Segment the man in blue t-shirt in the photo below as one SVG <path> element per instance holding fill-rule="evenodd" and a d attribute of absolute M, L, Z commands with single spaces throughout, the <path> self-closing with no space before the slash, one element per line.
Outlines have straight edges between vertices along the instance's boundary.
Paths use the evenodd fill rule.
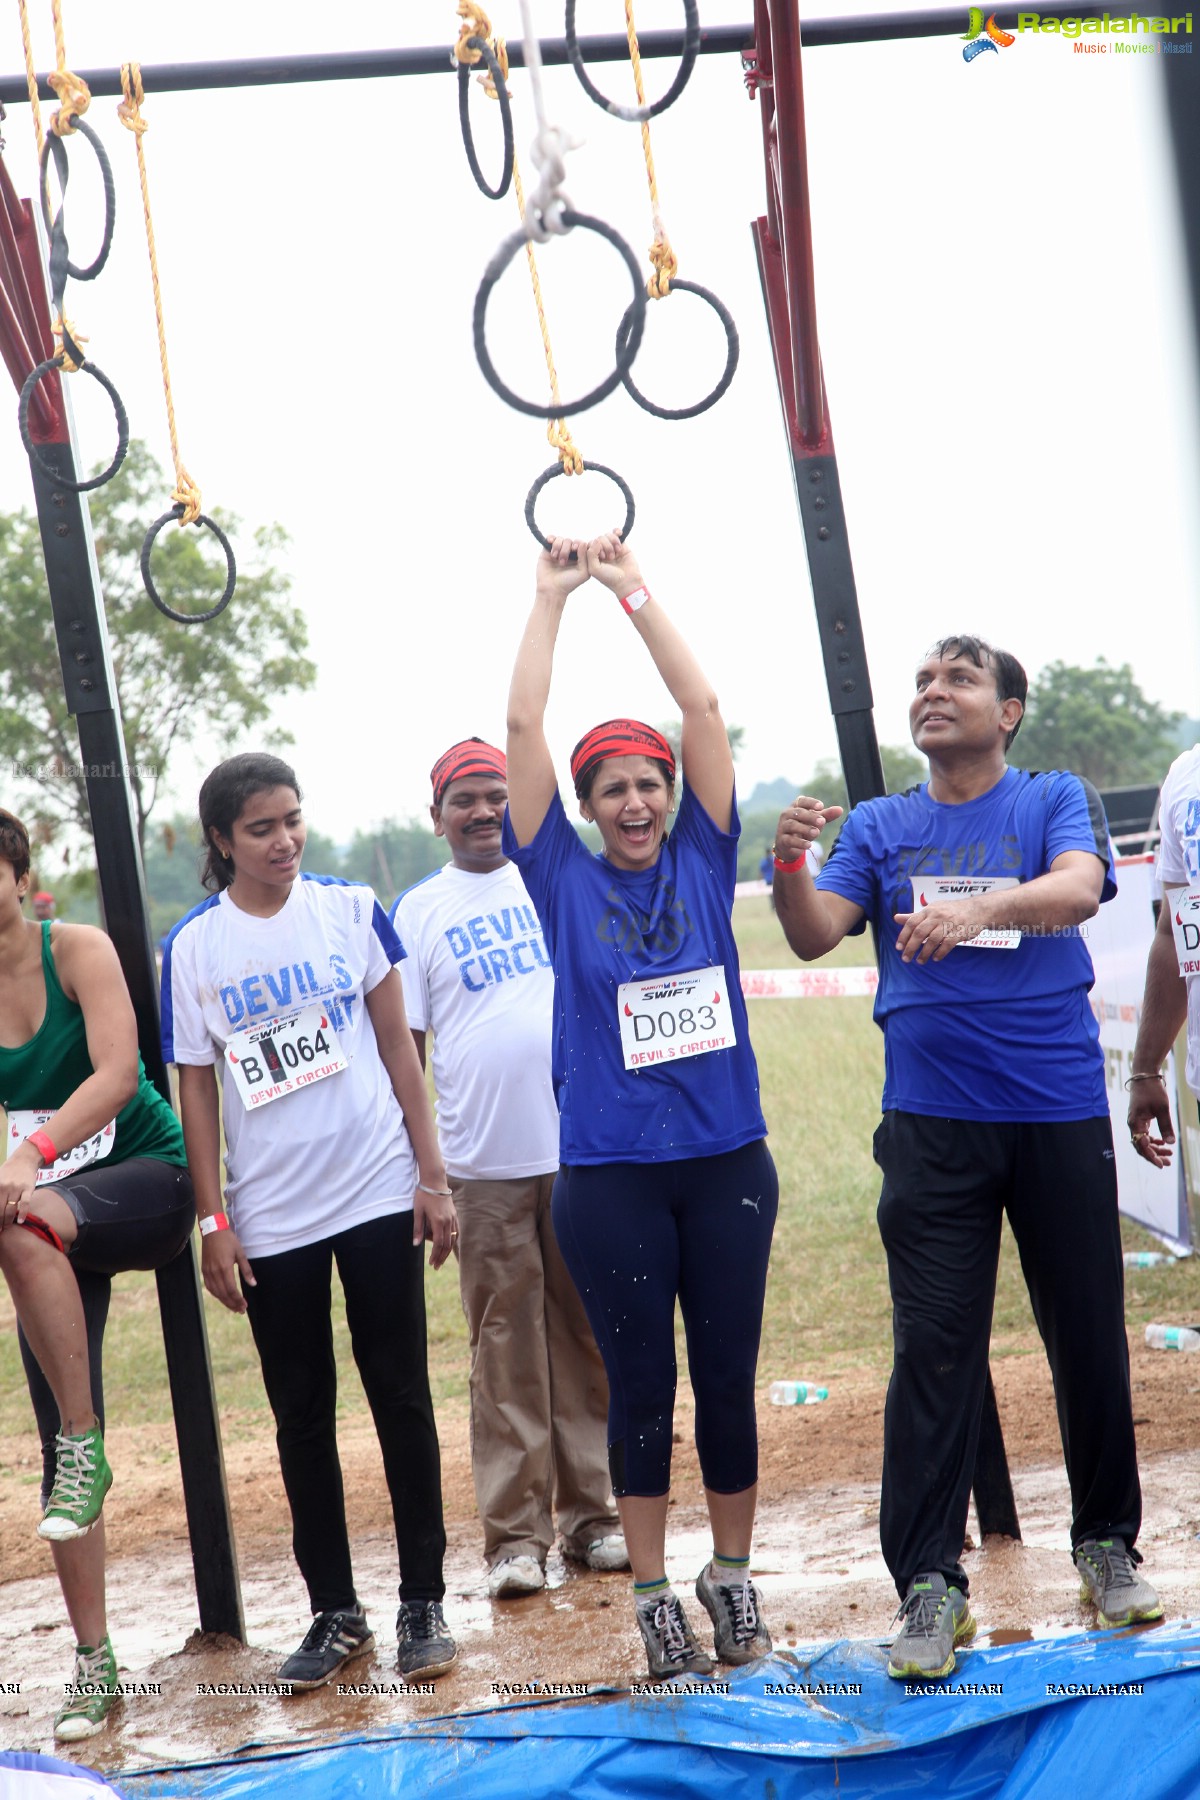
<path fill-rule="evenodd" d="M 1072 1499 L 1072 1546 L 1082 1590 L 1105 1626 L 1161 1617 L 1159 1598 L 1136 1569 L 1141 1502 L 1132 1419 L 1115 1167 L 1098 1028 L 1088 1001 L 1094 971 L 1080 927 L 1116 889 L 1100 796 L 1080 777 L 1008 768 L 1004 757 L 1023 716 L 1027 676 L 1014 657 L 968 635 L 939 641 L 919 667 L 909 716 L 914 744 L 930 761 L 928 784 L 855 807 L 816 882 L 803 864 L 810 845 L 838 810 L 801 796 L 781 817 L 776 839 L 775 904 L 791 948 L 810 961 L 871 922 L 881 963 L 875 1015 L 885 1037 L 884 1114 L 873 1143 L 883 1182 L 878 1214 L 893 1299 L 894 1363 L 886 1405 L 880 1540 L 903 1604 L 887 1670 L 896 1678 L 940 1678 L 954 1670 L 955 1646 L 975 1634 L 961 1560 L 986 1376 L 1002 1213 L 1008 1214 L 1052 1372 Z"/>

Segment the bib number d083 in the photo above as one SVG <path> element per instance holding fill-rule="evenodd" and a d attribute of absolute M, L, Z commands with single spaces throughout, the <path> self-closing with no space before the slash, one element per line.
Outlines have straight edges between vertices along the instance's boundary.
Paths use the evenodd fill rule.
<path fill-rule="evenodd" d="M 736 1038 L 723 965 L 717 965 L 704 969 L 620 985 L 617 994 L 619 1027 L 625 1068 L 634 1070 L 734 1047 Z"/>
<path fill-rule="evenodd" d="M 239 1097 L 247 1110 L 253 1110 L 344 1070 L 347 1066 L 337 1035 L 321 1006 L 313 1006 L 282 1021 L 276 1020 L 258 1028 L 236 1034 L 227 1041 L 225 1055 Z"/>
<path fill-rule="evenodd" d="M 1180 888 L 1167 891 L 1166 902 L 1170 908 L 1171 923 L 1180 974 L 1186 977 L 1200 972 L 1200 888 Z"/>

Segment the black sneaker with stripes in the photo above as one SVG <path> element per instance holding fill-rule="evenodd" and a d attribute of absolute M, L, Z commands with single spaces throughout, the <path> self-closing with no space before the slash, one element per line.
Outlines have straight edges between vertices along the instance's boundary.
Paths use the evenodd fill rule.
<path fill-rule="evenodd" d="M 324 1612 L 317 1615 L 297 1651 L 286 1659 L 275 1678 L 279 1685 L 295 1691 L 311 1690 L 326 1684 L 348 1663 L 371 1652 L 376 1645 L 362 1605 L 357 1603 L 352 1609 Z"/>

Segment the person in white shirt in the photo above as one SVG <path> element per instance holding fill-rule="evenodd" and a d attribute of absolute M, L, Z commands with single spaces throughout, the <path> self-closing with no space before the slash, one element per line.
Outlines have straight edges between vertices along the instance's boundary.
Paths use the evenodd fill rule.
<path fill-rule="evenodd" d="M 443 1674 L 458 1654 L 442 1614 L 444 1550 L 439 1448 L 427 1373 L 423 1244 L 429 1238 L 435 1269 L 449 1257 L 457 1227 L 421 1068 L 411 1043 L 396 964 L 405 954 L 370 887 L 299 874 L 306 833 L 294 771 L 277 757 L 246 753 L 223 762 L 202 784 L 199 809 L 207 857 L 204 881 L 214 892 L 172 930 L 164 957 L 162 1023 L 165 1059 L 178 1065 L 184 1140 L 197 1199 L 205 1287 L 232 1312 L 248 1314 L 276 1424 L 281 1466 L 293 1523 L 293 1546 L 314 1614 L 312 1627 L 276 1678 L 288 1691 L 322 1686 L 375 1642 L 354 1586 L 335 1429 L 337 1375 L 330 1313 L 333 1264 L 343 1287 L 353 1352 L 372 1411 L 393 1506 L 400 1566 L 397 1669 L 405 1677 Z M 223 1122 L 228 1178 L 222 1201 L 219 1151 Z"/>
<path fill-rule="evenodd" d="M 1182 1024 L 1187 1020 L 1187 1080 L 1194 1094 L 1200 1092 L 1200 747 L 1199 743 L 1173 762 L 1162 788 L 1159 807 L 1160 842 L 1155 873 L 1164 893 L 1148 962 L 1145 992 L 1129 1081 L 1130 1098 L 1128 1124 L 1134 1146 L 1144 1159 L 1159 1167 L 1170 1164 L 1175 1138 L 1168 1097 L 1161 1070 Z"/>
<path fill-rule="evenodd" d="M 561 1258 L 549 1213 L 558 1160 L 559 1120 L 551 1078 L 552 971 L 536 912 L 517 870 L 502 854 L 500 842 L 507 792 L 504 754 L 476 737 L 447 749 L 431 771 L 433 831 L 447 840 L 452 861 L 396 900 L 391 918 L 407 954 L 401 966 L 408 1020 L 423 1063 L 430 1028 L 440 1141 L 457 1209 L 460 1288 L 469 1329 L 472 1462 L 492 1598 L 540 1590 L 557 1519 L 564 1555 L 599 1570 L 626 1569 L 628 1561 L 609 1482 L 606 1440 L 608 1395 L 603 1366 L 578 1294 Z"/>

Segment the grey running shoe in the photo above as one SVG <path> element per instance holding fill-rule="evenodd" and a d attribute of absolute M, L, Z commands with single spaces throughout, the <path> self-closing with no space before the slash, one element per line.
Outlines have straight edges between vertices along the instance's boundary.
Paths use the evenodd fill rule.
<path fill-rule="evenodd" d="M 710 1674 L 713 1669 L 713 1661 L 698 1645 L 680 1601 L 673 1591 L 668 1591 L 664 1596 L 635 1601 L 635 1616 L 646 1648 L 650 1678 L 656 1680 L 679 1674 Z"/>
<path fill-rule="evenodd" d="M 941 1573 L 920 1574 L 910 1583 L 906 1597 L 896 1616 L 905 1622 L 890 1648 L 887 1672 L 892 1678 L 925 1680 L 942 1678 L 952 1673 L 955 1667 L 955 1648 L 975 1636 L 976 1623 L 970 1612 L 967 1596 L 956 1587 L 948 1587 Z"/>
<path fill-rule="evenodd" d="M 328 1683 L 347 1663 L 373 1651 L 375 1643 L 362 1606 L 357 1604 L 351 1609 L 328 1611 L 316 1615 L 300 1646 L 281 1666 L 275 1678 L 278 1684 L 295 1692 L 312 1690 Z"/>
<path fill-rule="evenodd" d="M 1115 1627 L 1161 1619 L 1164 1609 L 1156 1592 L 1136 1571 L 1135 1559 L 1120 1536 L 1104 1540 L 1085 1539 L 1072 1553 L 1081 1579 L 1080 1598 L 1095 1605 L 1101 1627 Z"/>
<path fill-rule="evenodd" d="M 716 1656 L 720 1661 L 731 1664 L 746 1664 L 760 1659 L 772 1653 L 772 1641 L 760 1610 L 760 1595 L 747 1575 L 744 1580 L 728 1584 L 715 1582 L 711 1577 L 711 1564 L 706 1564 L 695 1582 L 695 1593 L 713 1621 Z"/>
<path fill-rule="evenodd" d="M 401 1602 L 397 1617 L 397 1671 L 406 1678 L 412 1676 L 430 1678 L 446 1674 L 457 1662 L 457 1646 L 448 1629 L 440 1602 Z"/>

